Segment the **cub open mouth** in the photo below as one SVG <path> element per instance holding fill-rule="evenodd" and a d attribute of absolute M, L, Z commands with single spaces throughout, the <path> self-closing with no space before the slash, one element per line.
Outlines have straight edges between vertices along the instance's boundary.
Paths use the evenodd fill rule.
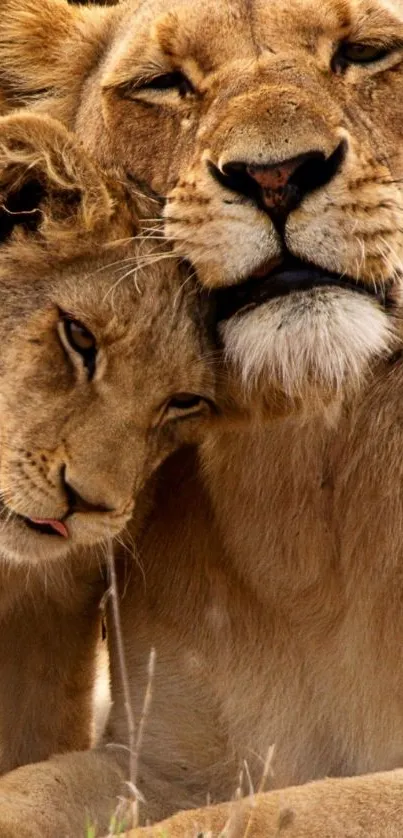
<path fill-rule="evenodd" d="M 217 322 L 230 319 L 234 315 L 257 307 L 275 298 L 287 295 L 292 292 L 299 291 L 306 291 L 317 287 L 334 286 L 347 289 L 356 293 L 364 294 L 371 297 L 384 307 L 387 302 L 384 291 L 361 281 L 351 278 L 346 275 L 341 276 L 314 265 L 302 261 L 290 255 L 273 271 L 263 276 L 252 276 L 238 285 L 234 285 L 218 289 L 216 293 L 216 314 Z"/>

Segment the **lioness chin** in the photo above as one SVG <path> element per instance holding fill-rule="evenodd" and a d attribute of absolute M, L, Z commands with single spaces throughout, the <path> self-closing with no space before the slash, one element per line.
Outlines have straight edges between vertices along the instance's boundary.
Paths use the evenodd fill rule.
<path fill-rule="evenodd" d="M 229 363 L 239 377 L 239 398 L 248 401 L 253 415 L 285 397 L 292 411 L 268 425 L 252 421 L 249 429 L 211 432 L 197 459 L 184 453 L 161 470 L 154 511 L 138 543 L 147 585 L 145 592 L 135 571 L 123 601 L 124 629 L 137 712 L 149 647 L 155 645 L 158 660 L 153 709 L 148 720 L 139 783 L 147 801 L 145 816 L 160 817 L 176 809 L 228 798 L 236 786 L 239 766 L 245 759 L 255 787 L 268 749 L 275 744 L 271 784 L 280 787 L 330 775 L 343 776 L 396 768 L 403 762 L 403 675 L 400 652 L 402 581 L 402 421 L 401 311 L 403 239 L 402 63 L 403 15 L 399 0 L 273 0 L 269 3 L 224 0 L 127 2 L 110 9 L 72 8 L 61 0 L 3 0 L 0 28 L 1 85 L 5 108 L 21 104 L 52 112 L 77 131 L 90 152 L 135 191 L 141 184 L 160 205 L 161 223 L 176 252 L 194 264 L 204 285 L 217 289 L 217 326 Z M 373 838 L 402 835 L 401 771 L 363 783 L 338 780 L 321 787 L 329 819 L 320 821 L 311 785 L 298 791 L 301 809 L 283 829 L 293 836 L 364 834 Z M 52 828 L 84 806 L 102 809 L 111 787 L 100 756 L 87 755 L 40 768 L 49 781 L 40 799 L 53 807 Z M 110 733 L 112 742 L 126 743 L 122 697 L 113 672 L 114 702 Z M 63 767 L 72 792 L 80 787 L 82 802 L 63 805 L 51 779 Z M 28 769 L 7 779 L 8 789 L 37 782 Z M 85 765 L 89 775 L 84 791 L 78 779 Z M 264 835 L 278 828 L 267 819 Z"/>

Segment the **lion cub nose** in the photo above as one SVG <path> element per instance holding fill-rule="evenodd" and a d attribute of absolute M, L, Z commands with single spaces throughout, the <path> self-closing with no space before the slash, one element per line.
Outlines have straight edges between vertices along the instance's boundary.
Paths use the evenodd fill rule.
<path fill-rule="evenodd" d="M 113 511 L 110 507 L 97 503 L 93 503 L 89 500 L 83 497 L 66 478 L 66 469 L 64 465 L 61 470 L 61 479 L 62 487 L 65 493 L 68 503 L 68 513 L 71 514 L 79 512 L 109 512 Z"/>

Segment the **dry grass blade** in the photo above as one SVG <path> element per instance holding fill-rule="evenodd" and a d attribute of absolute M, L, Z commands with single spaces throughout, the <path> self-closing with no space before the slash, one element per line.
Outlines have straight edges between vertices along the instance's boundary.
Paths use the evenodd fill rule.
<path fill-rule="evenodd" d="M 135 725 L 133 712 L 131 704 L 130 686 L 126 662 L 121 625 L 118 588 L 117 584 L 113 546 L 109 540 L 107 549 L 108 569 L 110 581 L 110 594 L 112 605 L 112 610 L 115 627 L 119 666 L 124 698 L 124 703 L 127 723 L 128 735 L 128 745 L 130 753 L 129 772 L 129 781 L 134 783 L 134 774 L 136 766 L 135 755 Z"/>
<path fill-rule="evenodd" d="M 273 776 L 273 770 L 272 766 L 275 749 L 275 745 L 271 745 L 268 750 L 268 752 L 265 760 L 262 774 L 258 788 L 256 793 L 262 793 L 265 789 L 266 783 L 269 776 Z M 254 795 L 253 788 L 250 796 L 252 809 L 251 810 L 246 827 L 243 834 L 243 838 L 249 838 L 251 832 L 253 820 Z M 248 773 L 249 779 L 251 784 L 249 772 Z"/>
<path fill-rule="evenodd" d="M 114 554 L 112 541 L 108 541 L 107 548 L 107 560 L 110 584 L 109 593 L 112 604 L 112 611 L 115 630 L 119 667 L 124 699 L 124 704 L 127 723 L 129 759 L 129 787 L 132 792 L 135 787 L 134 779 L 135 759 L 135 725 L 133 712 L 131 704 L 130 687 L 124 646 L 121 625 L 118 588 L 116 575 Z M 108 838 L 118 835 L 128 828 L 133 828 L 138 825 L 138 815 L 137 794 L 130 800 L 120 798 L 115 812 L 111 820 Z"/>
<path fill-rule="evenodd" d="M 109 594 L 112 604 L 112 610 L 115 632 L 119 667 L 124 699 L 124 704 L 127 723 L 129 762 L 129 777 L 126 784 L 130 794 L 130 798 L 121 797 L 111 821 L 108 838 L 118 835 L 122 835 L 128 829 L 135 828 L 138 824 L 138 803 L 144 800 L 137 786 L 138 764 L 145 726 L 151 704 L 152 694 L 152 685 L 154 676 L 156 655 L 155 648 L 151 648 L 148 665 L 148 680 L 136 738 L 136 728 L 131 701 L 130 685 L 122 633 L 118 587 L 116 575 L 115 563 L 112 540 L 107 543 L 107 560 L 110 583 Z"/>

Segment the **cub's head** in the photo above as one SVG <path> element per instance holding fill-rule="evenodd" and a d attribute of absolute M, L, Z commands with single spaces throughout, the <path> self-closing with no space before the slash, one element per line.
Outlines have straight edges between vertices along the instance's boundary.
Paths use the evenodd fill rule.
<path fill-rule="evenodd" d="M 0 121 L 0 559 L 36 561 L 59 557 L 81 546 L 94 544 L 117 534 L 129 519 L 143 485 L 157 465 L 181 443 L 196 440 L 212 409 L 213 373 L 207 360 L 209 351 L 200 296 L 191 278 L 168 251 L 144 237 L 132 238 L 134 231 L 122 195 L 114 196 L 72 136 L 55 121 L 40 116 L 15 114 Z"/>
<path fill-rule="evenodd" d="M 3 0 L 0 27 L 0 63 L 5 106 L 23 101 L 52 111 L 76 129 L 93 154 L 131 183 L 146 186 L 163 207 L 165 233 L 178 253 L 194 264 L 204 285 L 220 289 L 218 315 L 221 336 L 229 358 L 240 370 L 246 384 L 267 388 L 269 381 L 293 397 L 325 391 L 326 396 L 360 384 L 375 360 L 395 350 L 395 315 L 402 287 L 403 225 L 403 148 L 402 144 L 403 10 L 400 0 L 205 0 L 193 4 L 182 0 L 130 0 L 110 9 L 74 8 L 62 0 Z"/>

